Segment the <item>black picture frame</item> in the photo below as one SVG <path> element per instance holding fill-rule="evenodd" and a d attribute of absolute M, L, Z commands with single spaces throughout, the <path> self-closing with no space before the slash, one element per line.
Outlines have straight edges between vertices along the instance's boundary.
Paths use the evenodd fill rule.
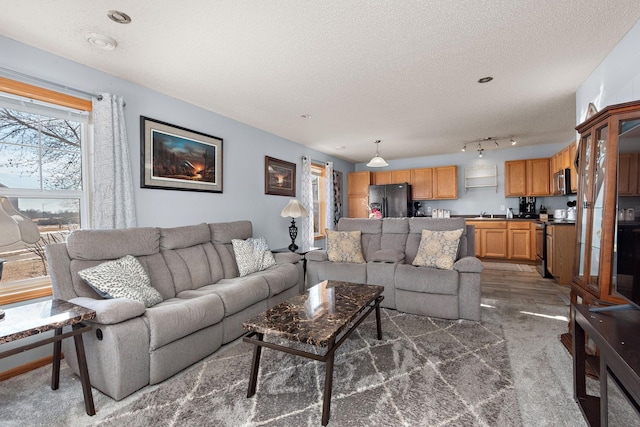
<path fill-rule="evenodd" d="M 141 187 L 159 189 L 223 193 L 223 139 L 207 134 L 146 117 L 140 115 L 141 143 Z"/>
<path fill-rule="evenodd" d="M 271 157 L 265 155 L 265 194 L 295 197 L 296 193 L 296 164 Z"/>

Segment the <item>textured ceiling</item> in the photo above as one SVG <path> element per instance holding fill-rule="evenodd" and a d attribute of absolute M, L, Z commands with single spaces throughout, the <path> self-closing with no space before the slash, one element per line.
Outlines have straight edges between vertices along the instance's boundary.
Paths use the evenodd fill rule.
<path fill-rule="evenodd" d="M 367 162 L 375 152 L 374 140 L 381 139 L 380 152 L 386 160 L 458 152 L 465 141 L 471 143 L 487 137 L 516 138 L 520 146 L 572 141 L 575 135 L 575 91 L 640 17 L 638 0 L 576 0 L 572 1 L 540 0 L 389 1 L 349 0 L 312 2 L 301 0 L 156 1 L 3 0 L 0 18 L 0 34 L 183 100 L 329 154 L 355 162 Z M 87 44 L 85 34 L 93 31 L 114 38 L 119 46 L 110 52 Z M 106 17 L 111 8 L 127 13 L 133 20 L 129 25 L 116 24 Z M 479 84 L 477 79 L 487 76 L 495 77 L 491 83 Z"/>

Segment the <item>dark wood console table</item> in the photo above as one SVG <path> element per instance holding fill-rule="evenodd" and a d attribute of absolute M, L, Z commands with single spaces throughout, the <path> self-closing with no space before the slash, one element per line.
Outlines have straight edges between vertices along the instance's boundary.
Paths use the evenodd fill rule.
<path fill-rule="evenodd" d="M 622 392 L 636 416 L 640 410 L 640 310 L 634 309 L 596 313 L 590 312 L 588 305 L 573 305 L 573 352 L 574 396 L 586 420 L 591 427 L 601 426 L 605 427 L 609 424 L 608 417 L 609 408 L 608 393 L 608 385 L 612 380 Z M 586 385 L 585 352 L 586 336 L 596 344 L 600 351 L 600 397 L 587 394 Z"/>

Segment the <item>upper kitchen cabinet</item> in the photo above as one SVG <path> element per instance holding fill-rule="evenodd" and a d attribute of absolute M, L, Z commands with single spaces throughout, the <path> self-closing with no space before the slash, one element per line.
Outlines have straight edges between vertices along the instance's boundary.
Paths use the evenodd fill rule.
<path fill-rule="evenodd" d="M 640 197 L 627 197 L 625 193 L 630 193 L 634 183 L 628 180 L 633 168 L 633 153 L 640 152 L 640 101 L 608 106 L 575 129 L 580 133 L 577 205 L 576 238 L 571 298 L 573 302 L 597 305 L 625 302 L 616 292 L 616 286 L 624 286 L 629 277 L 633 278 L 635 269 L 640 260 L 632 249 L 630 262 L 625 262 L 624 240 L 627 234 L 636 234 L 640 231 L 635 218 L 618 218 L 618 209 L 640 205 Z M 619 169 L 621 182 L 617 183 Z M 618 189 L 624 192 L 618 195 Z M 630 230 L 636 233 L 626 233 Z M 616 244 L 618 253 L 616 258 Z"/>
<path fill-rule="evenodd" d="M 437 167 L 433 168 L 433 188 L 434 190 L 433 199 L 458 199 L 458 179 L 457 166 L 446 166 L 444 167 Z"/>
<path fill-rule="evenodd" d="M 510 197 L 533 196 L 546 196 L 550 195 L 550 158 L 541 158 L 539 159 L 533 159 L 510 161 L 505 161 L 505 196 Z"/>
<path fill-rule="evenodd" d="M 422 168 L 420 169 L 414 169 L 411 171 L 412 193 L 412 198 L 415 200 L 428 200 L 433 199 L 433 168 Z"/>
<path fill-rule="evenodd" d="M 373 185 L 384 185 L 391 184 L 393 183 L 392 176 L 392 171 L 382 171 L 378 172 L 375 172 L 371 173 L 371 178 L 372 176 L 371 183 Z"/>
<path fill-rule="evenodd" d="M 367 218 L 369 214 L 368 209 L 368 196 L 369 186 L 371 183 L 371 173 L 367 171 L 349 173 L 347 177 L 348 209 L 348 217 L 353 218 Z"/>

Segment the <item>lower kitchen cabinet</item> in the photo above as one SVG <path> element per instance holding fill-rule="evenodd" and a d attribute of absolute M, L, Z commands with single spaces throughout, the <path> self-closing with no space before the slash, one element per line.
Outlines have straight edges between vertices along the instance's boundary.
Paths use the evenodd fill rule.
<path fill-rule="evenodd" d="M 561 225 L 547 225 L 547 269 L 551 275 L 553 275 L 560 284 L 569 284 L 572 278 L 572 272 L 575 255 L 575 225 L 569 224 Z"/>
<path fill-rule="evenodd" d="M 508 222 L 507 232 L 508 240 L 508 259 L 518 260 L 533 261 L 535 260 L 535 233 L 534 224 L 531 222 Z"/>
<path fill-rule="evenodd" d="M 475 226 L 476 250 L 476 256 L 480 258 L 489 258 L 528 261 L 535 261 L 535 229 L 533 221 L 512 221 L 490 220 L 482 220 L 478 221 L 467 221 L 467 224 Z"/>

